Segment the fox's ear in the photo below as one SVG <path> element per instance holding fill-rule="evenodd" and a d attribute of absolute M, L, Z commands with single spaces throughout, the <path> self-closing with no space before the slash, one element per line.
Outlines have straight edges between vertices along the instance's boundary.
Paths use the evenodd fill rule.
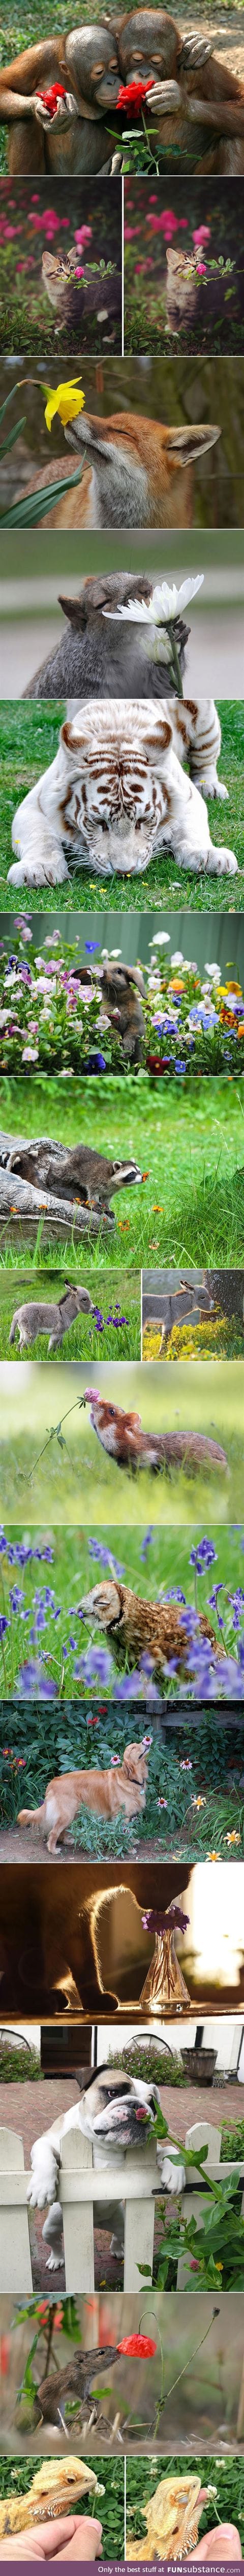
<path fill-rule="evenodd" d="M 215 443 L 219 438 L 221 434 L 220 428 L 207 422 L 206 425 L 200 424 L 164 431 L 162 435 L 165 442 L 166 456 L 169 452 L 169 459 L 176 468 L 179 466 L 186 467 Z"/>

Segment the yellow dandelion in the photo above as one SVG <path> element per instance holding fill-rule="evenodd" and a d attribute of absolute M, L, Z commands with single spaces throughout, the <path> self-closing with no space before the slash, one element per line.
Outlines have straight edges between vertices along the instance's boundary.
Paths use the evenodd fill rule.
<path fill-rule="evenodd" d="M 77 390 L 82 385 L 79 377 L 71 381 L 63 381 L 54 389 L 48 387 L 48 397 L 45 409 L 45 418 L 47 427 L 50 432 L 53 419 L 58 413 L 64 426 L 76 416 L 84 406 L 85 398 L 83 390 Z"/>

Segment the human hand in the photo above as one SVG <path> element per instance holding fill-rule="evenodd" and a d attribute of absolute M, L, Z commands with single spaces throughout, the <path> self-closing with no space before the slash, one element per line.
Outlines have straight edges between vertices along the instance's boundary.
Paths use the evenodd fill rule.
<path fill-rule="evenodd" d="M 217 2561 L 239 2561 L 242 2556 L 240 2537 L 236 2526 L 223 2522 L 206 2533 L 191 2554 L 193 2561 L 207 2562 L 211 2560 Z"/>
<path fill-rule="evenodd" d="M 29 2527 L 20 2534 L 14 2534 L 0 2542 L 0 2561 L 17 2560 L 46 2562 L 55 2558 L 59 2561 L 75 2561 L 79 2563 L 101 2556 L 102 2528 L 101 2522 L 94 2517 L 69 2515 L 38 2526 Z"/>

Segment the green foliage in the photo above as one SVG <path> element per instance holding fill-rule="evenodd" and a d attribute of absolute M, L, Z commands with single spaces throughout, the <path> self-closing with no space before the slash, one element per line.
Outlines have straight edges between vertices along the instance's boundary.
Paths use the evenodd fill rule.
<path fill-rule="evenodd" d="M 1 2036 L 0 2047 L 0 2084 L 23 2082 L 29 2081 L 33 2082 L 41 2080 L 42 2073 L 39 2053 L 35 2047 L 23 2048 L 20 2043 L 15 2046 L 11 2044 L 7 2037 Z"/>
<path fill-rule="evenodd" d="M 244 2118 L 235 2121 L 235 2124 L 225 2119 L 222 2124 L 221 2160 L 229 2161 L 228 2160 L 244 2162 Z"/>
<path fill-rule="evenodd" d="M 175 2088 L 185 2086 L 185 2076 L 180 2057 L 175 2050 L 171 2052 L 166 2044 L 158 2049 L 156 2038 L 147 2042 L 145 2035 L 143 2041 L 137 2044 L 136 2038 L 117 2053 L 111 2043 L 109 2053 L 113 2068 L 121 2068 L 146 2082 L 154 2082 L 160 2085 L 166 2083 Z"/>

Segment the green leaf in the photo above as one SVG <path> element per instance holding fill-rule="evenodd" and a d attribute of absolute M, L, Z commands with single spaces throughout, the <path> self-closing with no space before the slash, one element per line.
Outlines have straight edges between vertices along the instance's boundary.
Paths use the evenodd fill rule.
<path fill-rule="evenodd" d="M 0 462 L 5 454 L 10 452 L 20 434 L 22 433 L 26 425 L 26 416 L 24 415 L 17 423 L 9 434 L 9 437 L 2 442 L 0 448 Z"/>
<path fill-rule="evenodd" d="M 37 521 L 45 516 L 51 507 L 55 505 L 61 495 L 81 481 L 84 469 L 85 459 L 85 454 L 75 474 L 60 478 L 27 498 L 14 504 L 7 513 L 0 514 L 0 526 L 5 529 L 13 527 L 34 526 Z"/>

